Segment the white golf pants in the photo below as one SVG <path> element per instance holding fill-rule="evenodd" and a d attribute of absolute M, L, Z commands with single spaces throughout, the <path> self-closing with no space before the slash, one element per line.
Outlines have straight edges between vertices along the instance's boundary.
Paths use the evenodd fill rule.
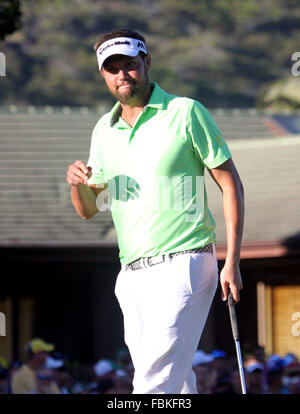
<path fill-rule="evenodd" d="M 133 394 L 197 394 L 196 379 L 191 364 L 199 342 L 218 283 L 218 271 L 215 250 L 213 245 L 213 253 L 187 253 L 172 257 L 167 256 L 166 261 L 149 267 L 137 270 L 126 270 L 123 264 L 118 275 L 115 288 L 115 293 L 119 302 L 124 318 L 124 330 L 125 340 L 131 355 L 134 367 Z"/>

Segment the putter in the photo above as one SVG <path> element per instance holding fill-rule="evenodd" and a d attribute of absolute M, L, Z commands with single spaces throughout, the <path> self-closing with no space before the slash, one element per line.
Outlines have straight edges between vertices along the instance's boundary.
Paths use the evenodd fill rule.
<path fill-rule="evenodd" d="M 237 319 L 235 305 L 235 303 L 231 292 L 229 292 L 227 302 L 229 310 L 231 324 L 232 332 L 235 343 L 236 351 L 237 355 L 240 378 L 242 390 L 242 394 L 246 394 L 245 378 L 244 373 L 240 346 Z"/>

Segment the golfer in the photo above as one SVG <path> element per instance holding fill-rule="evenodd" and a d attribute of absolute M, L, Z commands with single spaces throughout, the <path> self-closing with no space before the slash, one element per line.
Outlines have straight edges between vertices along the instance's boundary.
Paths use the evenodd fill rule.
<path fill-rule="evenodd" d="M 204 179 L 205 167 L 222 191 L 227 235 L 227 254 L 224 266 L 220 274 L 223 300 L 227 299 L 229 287 L 235 301 L 239 302 L 239 292 L 242 286 L 239 264 L 244 215 L 243 188 L 228 147 L 207 109 L 199 101 L 166 93 L 156 82 L 148 81 L 151 59 L 143 36 L 134 30 L 120 29 L 103 35 L 94 47 L 98 62 L 99 71 L 110 92 L 117 100 L 115 106 L 97 122 L 92 135 L 89 160 L 86 164 L 78 160 L 68 167 L 67 181 L 71 186 L 71 198 L 77 213 L 84 219 L 90 219 L 98 212 L 107 195 L 118 239 L 121 267 L 116 283 L 115 290 L 124 318 L 125 341 L 128 346 L 135 369 L 133 384 L 135 394 L 197 393 L 195 376 L 191 363 L 199 342 L 218 283 L 218 273 L 215 249 L 215 222 L 208 208 Z"/>

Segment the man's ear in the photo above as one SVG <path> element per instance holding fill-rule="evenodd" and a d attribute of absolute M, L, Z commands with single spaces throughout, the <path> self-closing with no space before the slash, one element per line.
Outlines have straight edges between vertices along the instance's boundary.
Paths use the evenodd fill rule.
<path fill-rule="evenodd" d="M 145 58 L 145 61 L 148 72 L 149 71 L 151 66 L 151 58 L 150 54 L 147 54 Z"/>
<path fill-rule="evenodd" d="M 99 70 L 101 76 L 104 77 L 103 73 L 103 69 Z"/>

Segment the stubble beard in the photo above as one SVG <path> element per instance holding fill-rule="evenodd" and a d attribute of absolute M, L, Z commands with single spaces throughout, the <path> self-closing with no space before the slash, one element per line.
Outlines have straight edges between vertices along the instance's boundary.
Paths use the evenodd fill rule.
<path fill-rule="evenodd" d="M 122 104 L 127 105 L 133 105 L 136 103 L 142 102 L 144 101 L 147 94 L 149 83 L 148 73 L 145 73 L 145 76 L 142 82 L 138 83 L 134 80 L 128 80 L 128 83 L 130 83 L 131 87 L 127 90 L 123 92 L 118 88 L 114 95 L 117 100 Z"/>

